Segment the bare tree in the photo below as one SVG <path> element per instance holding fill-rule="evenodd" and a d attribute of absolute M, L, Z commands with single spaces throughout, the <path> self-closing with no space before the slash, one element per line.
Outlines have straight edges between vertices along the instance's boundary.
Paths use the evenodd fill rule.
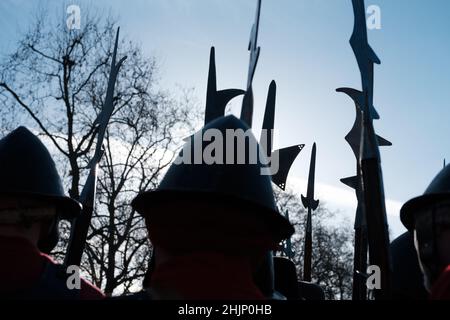
<path fill-rule="evenodd" d="M 118 76 L 114 101 L 114 111 L 107 131 L 104 156 L 100 165 L 97 206 L 88 237 L 88 243 L 82 263 L 83 270 L 95 284 L 104 289 L 107 294 L 132 291 L 146 270 L 146 260 L 150 249 L 143 220 L 128 206 L 131 200 L 139 191 L 154 188 L 161 174 L 172 160 L 174 152 L 180 141 L 191 130 L 196 118 L 196 106 L 187 93 L 180 101 L 157 87 L 157 66 L 155 60 L 144 56 L 140 47 L 123 39 L 119 45 L 119 56 L 129 56 Z M 25 124 L 43 135 L 56 156 L 70 195 L 78 200 L 84 181 L 98 128 L 95 121 L 102 107 L 105 96 L 117 22 L 112 17 L 102 18 L 91 10 L 84 18 L 81 30 L 68 30 L 62 20 L 43 14 L 38 15 L 34 23 L 18 44 L 17 50 L 0 63 L 0 97 L 5 109 L 0 119 L 3 129 L 9 130 L 20 124 Z M 62 258 L 70 226 L 62 224 L 63 240 L 53 254 L 58 258 Z"/>
<path fill-rule="evenodd" d="M 314 213 L 313 218 L 313 242 L 312 265 L 312 281 L 320 285 L 325 291 L 326 298 L 331 300 L 338 299 L 351 299 L 352 281 L 353 268 L 352 233 L 351 224 L 346 221 L 336 224 L 336 213 L 329 211 L 322 203 Z M 295 226 L 296 232 L 292 238 L 292 245 L 294 253 L 293 261 L 296 265 L 299 279 L 301 279 L 303 273 L 304 233 L 306 221 L 306 212 L 301 203 L 301 199 L 296 194 L 289 190 L 285 192 L 276 191 L 276 200 L 281 212 L 289 212 L 291 222 Z"/>
<path fill-rule="evenodd" d="M 115 110 L 108 128 L 105 144 L 105 153 L 100 167 L 97 206 L 88 237 L 88 243 L 82 263 L 84 274 L 109 294 L 127 292 L 139 287 L 139 282 L 145 271 L 150 248 L 143 220 L 128 206 L 131 200 L 138 192 L 156 187 L 160 176 L 173 158 L 175 148 L 179 145 L 180 139 L 192 131 L 197 118 L 196 108 L 189 94 L 183 95 L 184 100 L 176 100 L 168 93 L 158 89 L 156 80 L 157 68 L 155 60 L 144 56 L 140 47 L 130 42 L 122 40 L 119 46 L 119 56 L 129 56 L 118 76 L 114 101 Z M 86 174 L 97 129 L 95 122 L 103 104 L 117 21 L 109 17 L 104 18 L 92 13 L 84 16 L 81 30 L 69 31 L 63 20 L 40 14 L 18 45 L 17 50 L 0 63 L 0 101 L 3 105 L 0 119 L 2 130 L 10 130 L 20 124 L 25 124 L 39 132 L 45 139 L 54 153 L 71 196 L 78 199 Z M 314 214 L 314 225 L 313 280 L 323 286 L 329 299 L 348 298 L 350 294 L 352 269 L 351 264 L 352 258 L 350 230 L 348 225 L 334 226 L 325 222 L 333 218 L 333 214 L 321 206 Z M 288 210 L 297 231 L 293 238 L 294 258 L 300 276 L 302 272 L 304 223 L 306 214 L 297 195 L 289 191 L 277 194 L 277 202 L 282 211 Z M 68 224 L 62 224 L 63 240 L 53 254 L 59 259 L 63 257 L 69 229 Z"/>

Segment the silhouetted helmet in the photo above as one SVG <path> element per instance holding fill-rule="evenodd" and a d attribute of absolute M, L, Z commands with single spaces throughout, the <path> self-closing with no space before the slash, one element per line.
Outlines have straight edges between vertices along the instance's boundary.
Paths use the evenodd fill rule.
<path fill-rule="evenodd" d="M 390 250 L 392 258 L 392 295 L 394 299 L 410 299 L 419 300 L 427 299 L 428 294 L 424 286 L 423 276 L 419 265 L 417 253 L 414 244 L 414 239 L 411 232 L 405 232 L 390 243 Z"/>
<path fill-rule="evenodd" d="M 423 195 L 412 199 L 405 203 L 401 209 L 400 216 L 401 220 L 404 225 L 409 231 L 413 230 L 415 226 L 415 222 L 416 214 L 419 209 L 425 208 L 430 205 L 444 200 L 450 200 L 450 165 L 448 165 L 439 172 L 437 176 L 433 179 L 431 183 L 425 191 Z"/>
<path fill-rule="evenodd" d="M 258 214 L 258 221 L 264 221 L 271 233 L 274 240 L 281 241 L 294 233 L 294 227 L 278 211 L 274 198 L 270 175 L 261 174 L 267 162 L 248 126 L 234 116 L 229 116 L 218 118 L 208 124 L 201 130 L 192 136 L 169 169 L 156 190 L 142 193 L 133 200 L 132 205 L 135 210 L 149 219 L 151 224 L 151 216 L 168 214 L 164 212 L 153 212 L 150 207 L 157 202 L 179 202 L 184 200 L 209 201 L 216 199 L 230 203 L 245 207 L 252 206 Z M 241 156 L 239 146 L 230 134 L 236 132 L 246 132 L 245 162 L 241 164 L 236 163 Z M 205 163 L 202 155 L 211 151 L 215 142 L 217 147 L 211 154 L 224 161 L 218 161 Z M 222 138 L 210 137 L 210 141 L 205 141 L 206 133 L 219 135 L 223 138 L 222 145 L 217 141 Z M 252 162 L 251 146 L 256 146 L 257 161 Z M 232 143 L 233 148 L 228 147 Z"/>
<path fill-rule="evenodd" d="M 69 197 L 65 196 L 59 175 L 58 175 L 55 164 L 46 148 L 38 137 L 37 137 L 24 127 L 19 127 L 0 140 L 0 196 L 9 196 L 20 199 L 23 198 L 42 200 L 55 205 L 56 210 L 56 214 L 63 218 L 71 219 L 81 211 L 81 205 L 76 201 Z"/>

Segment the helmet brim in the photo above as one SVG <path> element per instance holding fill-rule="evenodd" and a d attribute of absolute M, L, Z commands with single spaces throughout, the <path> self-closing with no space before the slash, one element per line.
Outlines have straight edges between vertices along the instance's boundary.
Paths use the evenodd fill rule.
<path fill-rule="evenodd" d="M 0 195 L 5 196 L 11 196 L 19 198 L 32 198 L 46 201 L 55 205 L 57 212 L 61 219 L 67 220 L 71 220 L 79 215 L 82 209 L 82 205 L 77 201 L 69 197 L 65 196 L 57 196 L 45 194 L 29 192 L 20 192 L 10 191 L 8 192 L 0 192 Z"/>
<path fill-rule="evenodd" d="M 402 207 L 400 211 L 400 219 L 404 226 L 411 232 L 415 229 L 415 211 L 421 208 L 428 206 L 432 203 L 443 200 L 450 199 L 450 193 L 434 193 L 432 194 L 427 194 L 420 196 L 414 198 L 405 203 Z"/>
<path fill-rule="evenodd" d="M 172 201 L 177 198 L 177 202 L 190 200 L 215 199 L 219 199 L 228 203 L 236 203 L 237 206 L 242 205 L 249 205 L 253 207 L 255 212 L 258 212 L 258 218 L 263 219 L 270 227 L 274 241 L 279 242 L 288 238 L 294 234 L 295 230 L 290 222 L 278 212 L 262 206 L 250 200 L 239 198 L 230 194 L 218 194 L 214 192 L 202 191 L 176 190 L 156 190 L 152 191 L 147 191 L 140 194 L 133 200 L 131 204 L 133 208 L 144 217 L 149 217 L 148 213 L 152 207 L 163 202 Z"/>

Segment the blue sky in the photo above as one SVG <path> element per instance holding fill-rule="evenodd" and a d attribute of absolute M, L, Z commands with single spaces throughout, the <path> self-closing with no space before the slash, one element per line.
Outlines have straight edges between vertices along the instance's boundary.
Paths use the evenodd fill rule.
<path fill-rule="evenodd" d="M 279 131 L 278 147 L 301 143 L 307 144 L 292 169 L 289 181 L 297 193 L 305 193 L 311 147 L 313 142 L 317 143 L 317 164 L 318 196 L 333 209 L 338 209 L 352 219 L 355 202 L 353 192 L 339 182 L 339 178 L 353 175 L 355 170 L 355 158 L 344 138 L 354 122 L 354 104 L 345 96 L 335 92 L 335 88 L 345 86 L 360 88 L 359 70 L 348 42 L 353 28 L 353 13 L 350 0 L 263 0 L 262 6 L 259 39 L 261 54 L 254 80 L 255 106 L 254 130 L 258 137 L 263 114 L 268 85 L 273 78 L 278 84 L 276 127 Z M 412 197 L 421 194 L 432 178 L 442 167 L 443 158 L 450 158 L 450 130 L 448 123 L 450 116 L 450 40 L 447 35 L 450 28 L 450 0 L 366 0 L 366 6 L 377 5 L 381 10 L 381 30 L 369 30 L 369 41 L 382 62 L 375 70 L 374 103 L 381 117 L 375 124 L 377 133 L 393 142 L 393 147 L 382 149 L 382 161 L 390 225 L 395 236 L 402 231 L 398 218 L 398 210 L 401 204 Z M 219 88 L 245 88 L 248 64 L 247 44 L 256 6 L 256 0 L 118 0 L 74 1 L 64 3 L 81 5 L 81 15 L 91 4 L 102 9 L 112 8 L 112 13 L 120 17 L 121 35 L 141 43 L 147 55 L 156 55 L 160 62 L 162 84 L 167 90 L 177 85 L 195 88 L 195 93 L 201 103 L 205 101 L 209 50 L 210 46 L 215 45 Z M 37 5 L 64 12 L 62 1 L 50 0 L 30 1 L 20 0 L 1 0 L 0 5 L 0 55 L 8 52 L 25 28 Z M 238 113 L 241 101 L 237 100 L 232 104 L 232 111 Z"/>

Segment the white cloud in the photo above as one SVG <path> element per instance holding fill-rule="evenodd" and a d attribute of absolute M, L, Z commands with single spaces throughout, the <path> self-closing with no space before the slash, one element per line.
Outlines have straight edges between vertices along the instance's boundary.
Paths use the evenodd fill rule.
<path fill-rule="evenodd" d="M 339 187 L 332 185 L 319 182 L 316 182 L 315 189 L 316 198 L 326 205 L 330 210 L 337 211 L 341 213 L 353 223 L 357 204 L 355 192 L 351 189 L 345 186 Z M 390 199 L 386 199 L 386 208 L 391 240 L 395 239 L 399 235 L 406 231 L 399 218 L 399 214 L 402 203 L 398 201 Z M 288 185 L 296 192 L 306 195 L 307 187 L 307 180 L 299 177 L 290 177 Z"/>

